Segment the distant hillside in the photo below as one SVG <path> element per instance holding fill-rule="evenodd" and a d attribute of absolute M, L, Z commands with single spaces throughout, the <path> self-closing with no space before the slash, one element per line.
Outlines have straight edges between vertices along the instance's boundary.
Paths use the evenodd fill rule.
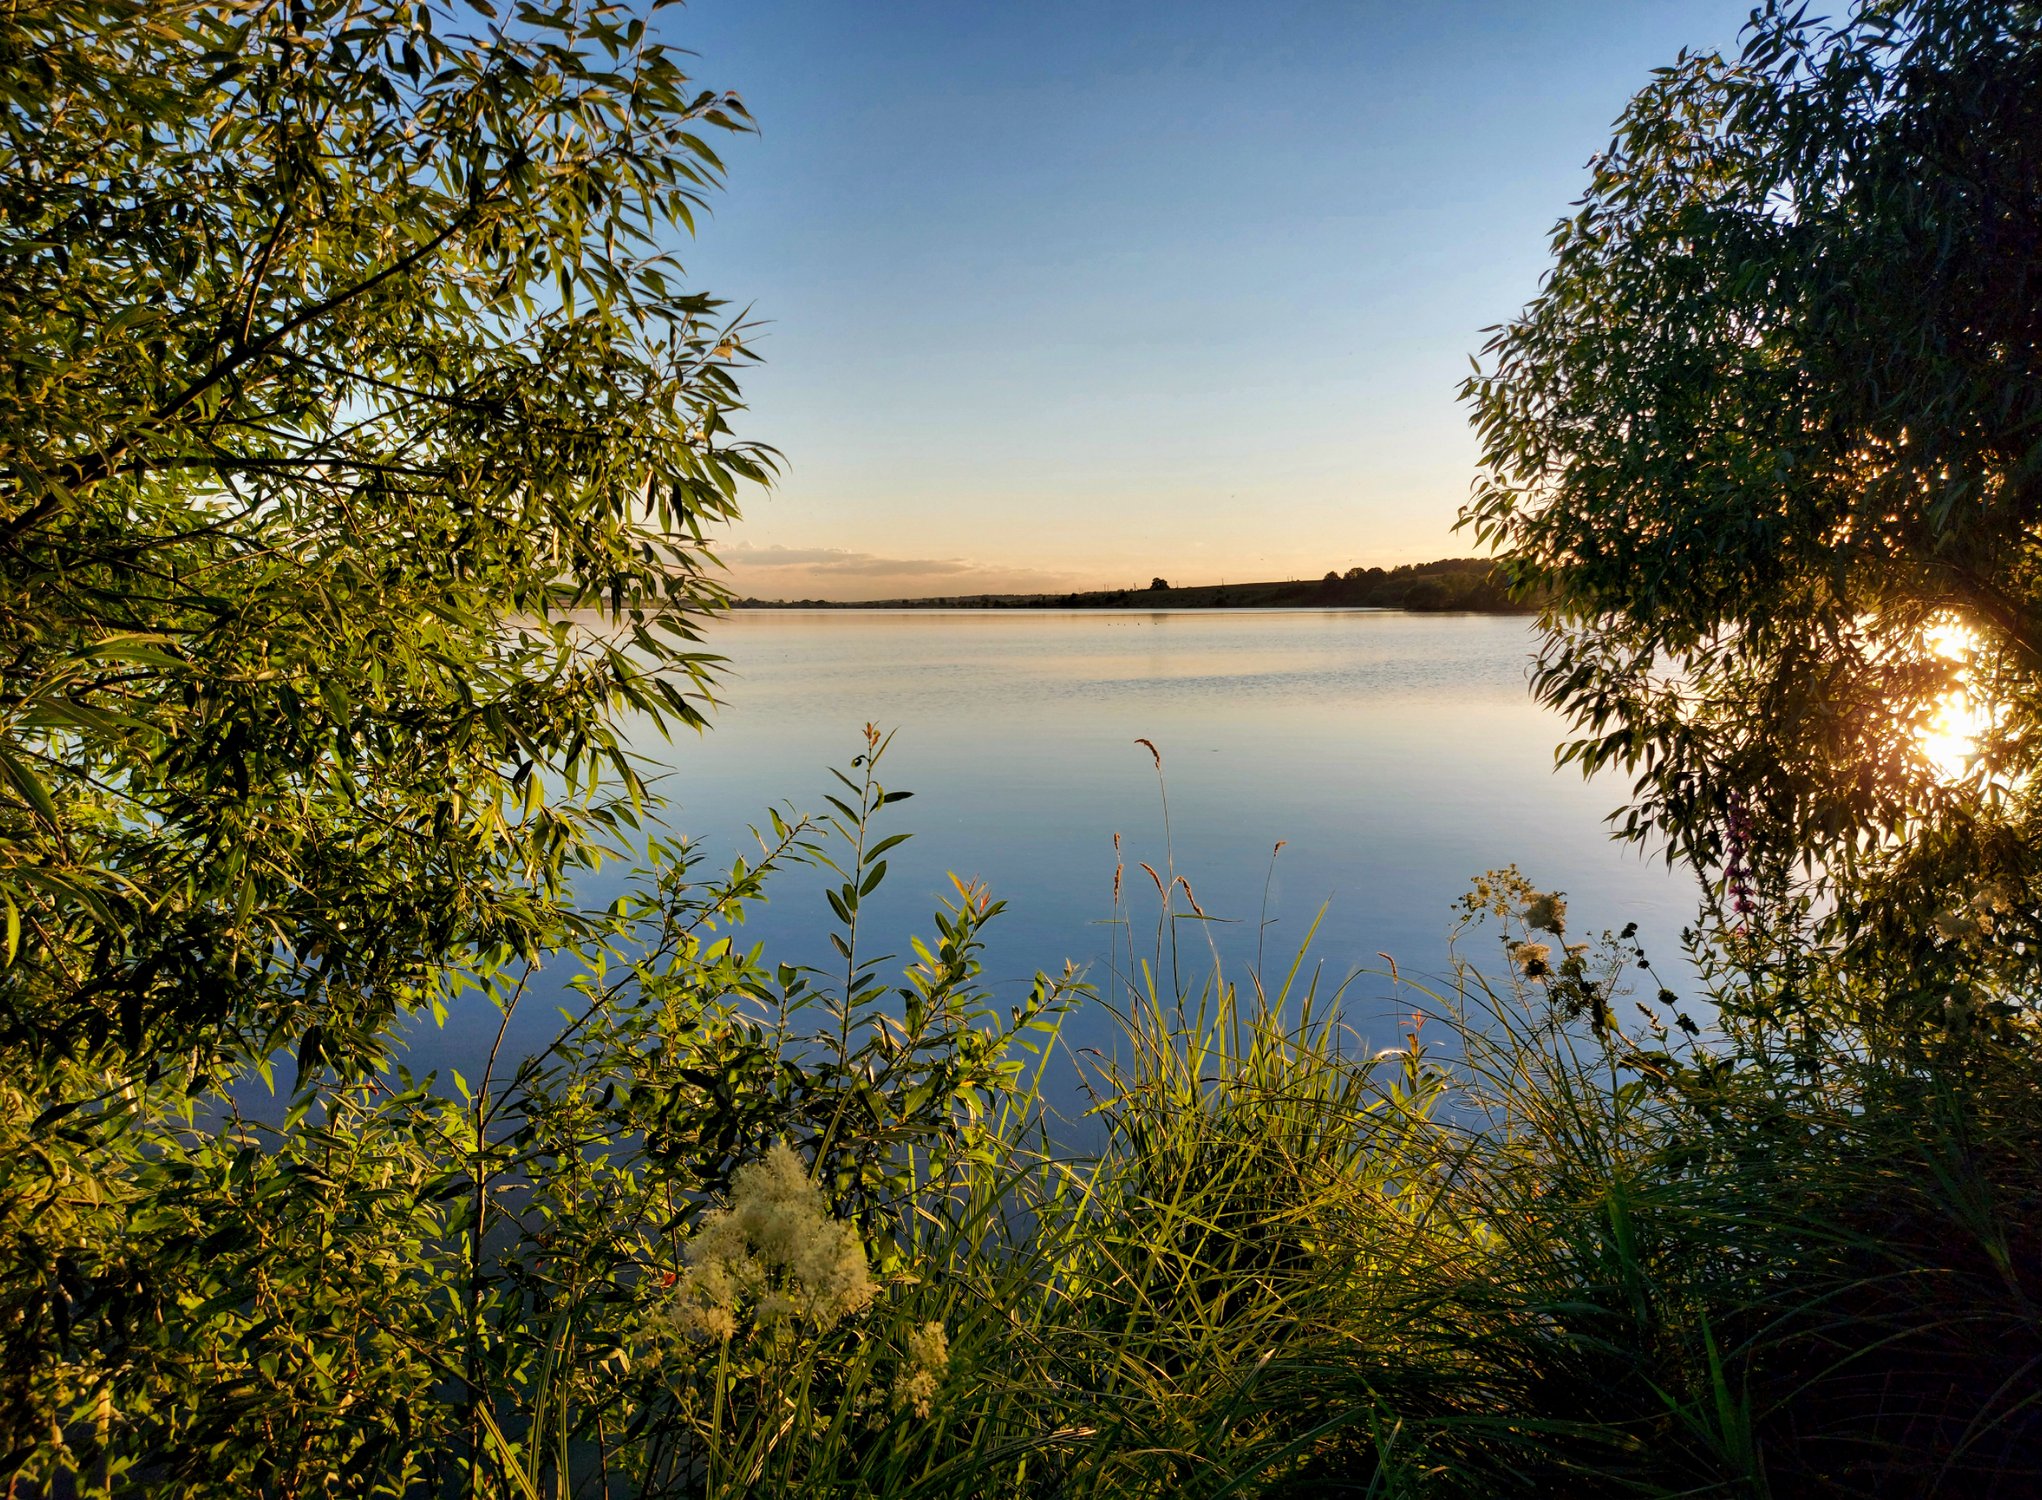
<path fill-rule="evenodd" d="M 1387 569 L 1356 567 L 1311 579 L 1172 587 L 1159 578 L 1151 588 L 1046 594 L 975 594 L 846 603 L 816 599 L 771 601 L 752 598 L 739 601 L 738 608 L 947 608 L 1008 609 L 1320 607 L 1359 606 L 1426 611 L 1476 611 L 1490 613 L 1529 613 L 1536 607 L 1509 600 L 1493 561 L 1461 557 Z"/>

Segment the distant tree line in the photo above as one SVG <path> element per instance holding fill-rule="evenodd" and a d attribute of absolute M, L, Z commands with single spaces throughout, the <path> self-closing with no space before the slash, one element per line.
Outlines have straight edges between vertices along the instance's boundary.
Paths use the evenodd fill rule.
<path fill-rule="evenodd" d="M 1351 567 L 1343 573 L 1328 572 L 1317 586 L 1318 595 L 1330 602 L 1421 610 L 1461 610 L 1504 611 L 1522 607 L 1512 600 L 1500 571 L 1489 560 L 1465 558 L 1402 566 L 1387 570 L 1377 567 Z"/>
<path fill-rule="evenodd" d="M 1180 608 L 1373 607 L 1431 611 L 1534 612 L 1537 600 L 1513 600 L 1495 563 L 1482 559 L 1462 558 L 1403 565 L 1391 569 L 1351 567 L 1344 572 L 1329 570 L 1320 580 L 1298 579 L 1176 587 L 1159 575 L 1146 587 L 1049 594 L 974 594 L 862 602 L 854 605 L 816 599 L 770 601 L 748 598 L 737 602 L 739 607 L 796 607 L 801 608 L 898 607 L 1007 609 L 1158 607 Z"/>
<path fill-rule="evenodd" d="M 1181 607 L 1363 606 L 1422 610 L 1529 611 L 1536 606 L 1513 601 L 1495 564 L 1485 559 L 1458 558 L 1392 568 L 1360 567 L 1329 571 L 1321 578 L 1174 587 L 1159 575 L 1146 589 L 1124 589 L 986 600 L 990 606 L 1087 608 L 1143 604 Z"/>

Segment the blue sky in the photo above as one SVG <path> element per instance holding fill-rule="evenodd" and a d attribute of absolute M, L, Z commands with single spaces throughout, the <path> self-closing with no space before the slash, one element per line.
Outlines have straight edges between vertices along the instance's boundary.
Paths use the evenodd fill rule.
<path fill-rule="evenodd" d="M 1683 46 L 1732 49 L 1750 0 L 1345 0 L 1217 4 L 1152 0 L 693 0 L 660 16 L 706 86 L 738 90 L 761 133 L 727 143 L 728 186 L 684 259 L 696 284 L 753 309 L 764 366 L 748 375 L 746 432 L 783 450 L 788 471 L 722 544 L 739 589 L 764 596 L 848 598 L 1287 577 L 1470 552 L 1450 526 L 1471 480 L 1475 449 L 1455 393 L 1483 333 L 1535 293 L 1551 226 L 1585 185 L 1585 165 L 1629 96 Z"/>

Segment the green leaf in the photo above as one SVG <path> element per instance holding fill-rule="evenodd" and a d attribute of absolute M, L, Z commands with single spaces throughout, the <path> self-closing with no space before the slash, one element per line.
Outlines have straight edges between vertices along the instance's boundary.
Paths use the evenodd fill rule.
<path fill-rule="evenodd" d="M 864 858 L 868 864 L 877 859 L 888 851 L 911 838 L 910 833 L 898 833 L 883 838 L 867 849 Z"/>
<path fill-rule="evenodd" d="M 0 740 L 0 781 L 17 794 L 29 807 L 50 833 L 61 838 L 63 833 L 61 815 L 54 800 L 38 775 L 4 740 Z"/>

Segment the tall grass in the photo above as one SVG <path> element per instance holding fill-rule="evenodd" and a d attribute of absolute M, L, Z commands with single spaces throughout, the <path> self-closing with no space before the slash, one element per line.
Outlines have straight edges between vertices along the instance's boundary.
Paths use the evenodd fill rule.
<path fill-rule="evenodd" d="M 961 1193 L 916 1202 L 915 1283 L 875 1313 L 865 1335 L 890 1348 L 925 1318 L 950 1328 L 952 1361 L 933 1415 L 889 1417 L 882 1441 L 845 1429 L 841 1448 L 803 1447 L 778 1477 L 799 1492 L 888 1495 L 2022 1495 L 2042 1492 L 2041 1091 L 2029 1056 L 1972 1057 L 1970 1081 L 1872 1056 L 1843 1028 L 1817 1052 L 1735 1024 L 1706 1036 L 1669 1005 L 1653 974 L 1645 1005 L 1628 988 L 1644 959 L 1626 936 L 1491 979 L 1466 962 L 1429 989 L 1387 974 L 1416 1009 L 1402 1048 L 1366 1052 L 1302 956 L 1273 987 L 1211 968 L 1175 993 L 1160 986 L 1181 886 L 1160 878 L 1161 936 L 1096 1003 L 1117 1022 L 1117 1043 L 1089 1067 L 1093 1147 L 1062 1152 L 1036 1098 L 1007 1116 L 991 1166 Z M 1530 889 L 1504 871 L 1470 913 L 1523 946 Z"/>
<path fill-rule="evenodd" d="M 16 1274 L 9 1289 L 11 1493 L 603 1495 L 962 1497 L 2029 1495 L 2042 1492 L 2042 1071 L 2018 1029 L 1942 1049 L 1878 1047 L 1848 1023 L 1851 980 L 1782 929 L 1757 953 L 1752 930 L 1702 952 L 1711 995 L 1675 999 L 1626 932 L 1583 943 L 1557 900 L 1508 870 L 1483 877 L 1465 904 L 1464 940 L 1501 932 L 1504 962 L 1417 985 L 1394 970 L 1328 982 L 1303 944 L 1278 972 L 1226 970 L 1175 867 L 1116 884 L 1116 952 L 1088 999 L 1112 1043 L 1074 1054 L 1058 1028 L 1079 993 L 1071 976 L 1041 978 L 1022 1007 L 996 1006 L 977 981 L 980 934 L 999 904 L 965 885 L 897 983 L 858 945 L 857 908 L 884 875 L 877 734 L 829 824 L 776 821 L 762 859 L 702 882 L 679 851 L 586 953 L 579 1000 L 554 1046 L 454 1099 L 408 1079 L 332 1093 L 263 1144 L 247 1129 L 210 1133 L 142 1088 L 36 1146 L 34 1101 L 0 1088 L 4 1243 L 44 1253 L 59 1303 Z M 683 1316 L 718 1211 L 777 1142 L 808 1167 L 807 1230 L 763 1231 L 717 1320 Z M 795 859 L 831 872 L 841 968 L 830 976 L 773 965 L 729 940 L 763 879 Z M 872 1285 L 817 1317 L 801 1237 L 830 1222 L 851 1230 Z M 1348 1019 L 1362 990 L 1408 1016 L 1399 1047 L 1372 1051 Z M 1085 1119 L 1060 1117 L 1042 1090 L 1051 1068 L 1080 1070 Z M 1802 998 L 1787 1035 L 1763 986 L 1791 971 Z"/>

